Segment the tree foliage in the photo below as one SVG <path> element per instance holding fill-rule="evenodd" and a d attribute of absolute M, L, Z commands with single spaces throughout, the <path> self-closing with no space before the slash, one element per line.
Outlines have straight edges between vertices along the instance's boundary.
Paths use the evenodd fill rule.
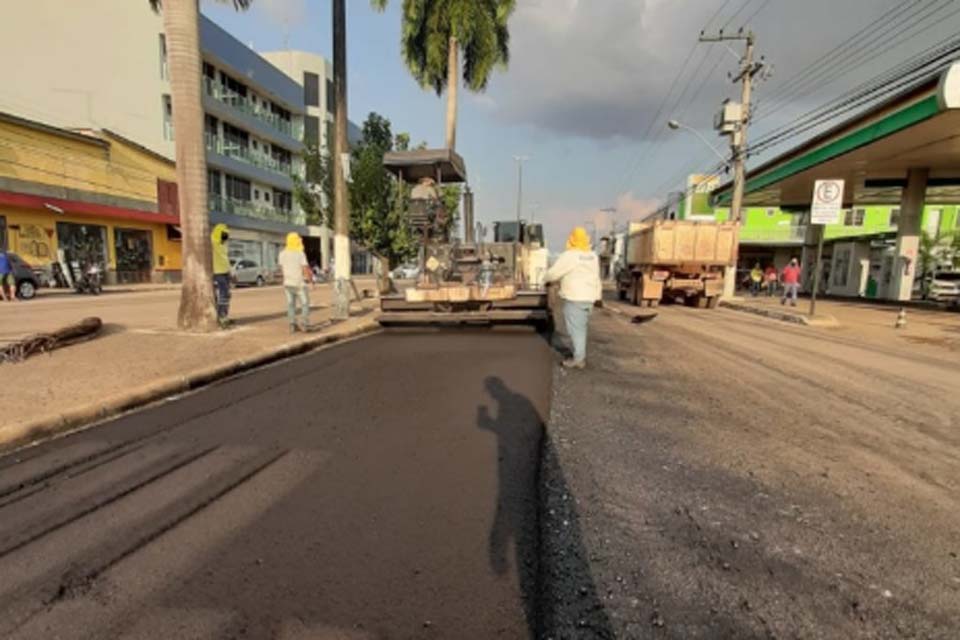
<path fill-rule="evenodd" d="M 403 0 L 401 46 L 403 58 L 412 75 L 422 87 L 432 89 L 439 95 L 447 88 L 450 41 L 454 37 L 463 55 L 462 78 L 466 87 L 475 92 L 485 91 L 492 71 L 496 68 L 505 68 L 509 60 L 509 33 L 507 23 L 516 6 L 516 0 Z M 373 6 L 382 12 L 389 0 L 371 0 Z"/>
<path fill-rule="evenodd" d="M 390 120 L 379 114 L 370 112 L 362 127 L 362 139 L 352 148 L 349 190 L 351 208 L 349 233 L 352 240 L 384 261 L 390 269 L 417 255 L 420 240 L 406 222 L 406 214 L 409 189 L 407 185 L 398 185 L 398 180 L 383 167 L 383 155 L 390 150 L 410 150 L 410 136 L 406 132 L 393 135 Z M 305 156 L 306 182 L 297 185 L 296 195 L 311 224 L 332 224 L 332 164 L 330 155 L 311 147 Z M 460 188 L 456 184 L 441 187 L 441 197 L 450 215 L 448 232 L 456 222 L 460 198 Z M 422 142 L 417 148 L 426 148 Z"/>

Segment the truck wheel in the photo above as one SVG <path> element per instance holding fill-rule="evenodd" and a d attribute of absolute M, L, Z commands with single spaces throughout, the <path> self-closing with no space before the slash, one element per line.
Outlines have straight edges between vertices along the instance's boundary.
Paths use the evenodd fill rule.
<path fill-rule="evenodd" d="M 695 305 L 697 308 L 704 309 L 708 307 L 709 302 L 709 298 L 703 295 L 699 295 L 695 297 Z"/>
<path fill-rule="evenodd" d="M 632 305 L 637 306 L 641 305 L 641 296 L 642 287 L 641 285 L 642 281 L 640 277 L 635 276 L 633 280 L 632 293 L 630 301 Z"/>
<path fill-rule="evenodd" d="M 660 304 L 660 300 L 658 299 L 653 299 L 649 301 L 649 306 L 653 308 L 657 308 Z"/>
<path fill-rule="evenodd" d="M 623 287 L 618 285 L 618 299 L 621 301 L 626 301 L 627 299 L 627 291 Z"/>
<path fill-rule="evenodd" d="M 720 298 L 719 296 L 713 296 L 708 299 L 707 308 L 713 309 L 717 308 L 719 304 Z"/>

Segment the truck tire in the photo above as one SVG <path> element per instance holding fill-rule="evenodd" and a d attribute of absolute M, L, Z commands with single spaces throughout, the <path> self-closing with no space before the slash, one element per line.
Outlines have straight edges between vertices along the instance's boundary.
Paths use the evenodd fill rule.
<path fill-rule="evenodd" d="M 720 296 L 713 296 L 708 299 L 707 307 L 710 309 L 714 309 L 718 307 L 720 299 Z"/>
<path fill-rule="evenodd" d="M 641 304 L 642 280 L 642 276 L 635 275 L 633 278 L 631 298 L 630 302 L 634 306 L 638 306 Z"/>
<path fill-rule="evenodd" d="M 627 299 L 627 292 L 625 288 L 618 284 L 618 299 L 621 301 L 626 301 Z"/>
<path fill-rule="evenodd" d="M 649 301 L 649 306 L 653 308 L 657 308 L 660 304 L 660 300 L 656 299 L 653 299 Z"/>
<path fill-rule="evenodd" d="M 709 301 L 711 299 L 703 295 L 697 295 L 695 298 L 695 306 L 700 309 L 704 309 L 708 307 Z"/>

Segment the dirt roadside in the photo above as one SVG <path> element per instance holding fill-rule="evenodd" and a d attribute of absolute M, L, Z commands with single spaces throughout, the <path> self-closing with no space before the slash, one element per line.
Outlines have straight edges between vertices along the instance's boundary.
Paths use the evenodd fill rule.
<path fill-rule="evenodd" d="M 956 432 L 960 395 L 953 392 L 960 368 L 945 359 L 927 357 L 895 344 L 885 347 L 734 312 L 666 308 L 654 322 L 635 326 L 622 317 L 595 314 L 588 370 L 556 373 L 542 477 L 546 499 L 542 516 L 545 628 L 553 638 L 954 638 L 960 625 L 960 496 L 956 469 L 960 467 L 960 440 Z"/>

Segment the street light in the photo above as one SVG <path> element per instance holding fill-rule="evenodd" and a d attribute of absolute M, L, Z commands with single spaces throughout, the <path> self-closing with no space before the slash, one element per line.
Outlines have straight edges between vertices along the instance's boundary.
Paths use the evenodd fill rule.
<path fill-rule="evenodd" d="M 676 120 L 669 120 L 667 124 L 671 130 L 678 130 L 682 129 L 691 132 L 697 137 L 719 157 L 724 164 L 725 168 L 729 164 L 730 160 L 707 140 L 700 132 L 695 129 Z"/>

